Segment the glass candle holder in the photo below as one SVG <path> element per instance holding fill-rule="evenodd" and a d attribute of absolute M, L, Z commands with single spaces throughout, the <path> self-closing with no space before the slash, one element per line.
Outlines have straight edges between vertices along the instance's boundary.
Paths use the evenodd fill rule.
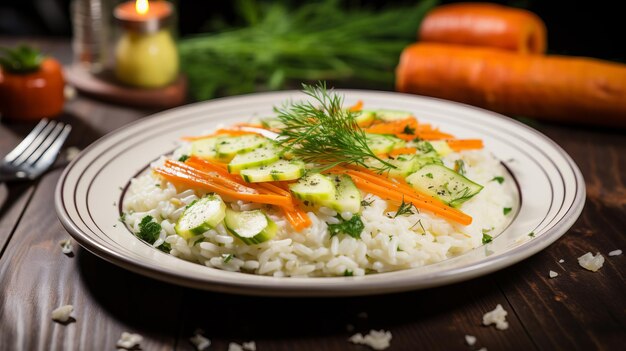
<path fill-rule="evenodd" d="M 115 20 L 121 28 L 121 32 L 117 41 L 115 49 L 115 62 L 114 71 L 118 80 L 125 84 L 142 88 L 157 88 L 165 86 L 171 83 L 177 78 L 179 70 L 179 58 L 172 31 L 172 26 L 174 15 L 173 5 L 165 1 L 158 1 L 136 0 L 122 3 L 115 8 L 114 13 Z"/>

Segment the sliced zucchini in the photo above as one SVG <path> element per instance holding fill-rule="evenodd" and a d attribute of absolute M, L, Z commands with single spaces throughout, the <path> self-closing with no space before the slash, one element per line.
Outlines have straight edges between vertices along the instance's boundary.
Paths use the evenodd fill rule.
<path fill-rule="evenodd" d="M 272 144 L 268 142 L 262 146 L 248 152 L 238 154 L 234 156 L 227 166 L 230 173 L 238 174 L 243 169 L 262 166 L 270 164 L 278 160 L 279 158 L 279 150 Z"/>
<path fill-rule="evenodd" d="M 440 157 L 444 157 L 448 155 L 449 154 L 454 152 L 445 140 L 432 140 L 434 141 L 430 141 L 430 143 Z"/>
<path fill-rule="evenodd" d="M 406 119 L 410 117 L 414 117 L 414 116 L 411 112 L 395 110 L 380 109 L 378 110 L 374 110 L 376 118 L 387 122 Z"/>
<path fill-rule="evenodd" d="M 239 212 L 230 209 L 226 209 L 226 212 L 224 222 L 228 231 L 246 244 L 251 245 L 258 244 L 272 239 L 275 235 L 278 229 L 277 225 L 264 213 L 260 210 L 255 210 Z"/>
<path fill-rule="evenodd" d="M 429 157 L 438 158 L 439 156 L 436 149 L 435 148 L 431 142 L 427 141 L 411 141 L 405 146 L 410 147 L 415 147 L 417 150 L 417 154 L 418 154 L 422 157 Z"/>
<path fill-rule="evenodd" d="M 415 158 L 416 166 L 415 170 L 416 170 L 420 169 L 426 165 L 432 164 L 443 165 L 443 161 L 437 157 L 429 157 L 419 156 Z"/>
<path fill-rule="evenodd" d="M 442 165 L 434 164 L 428 164 L 421 168 L 406 179 L 408 183 L 416 189 L 439 199 L 450 206 L 457 207 L 481 191 L 483 187 L 465 177 Z"/>
<path fill-rule="evenodd" d="M 206 159 L 215 159 L 217 156 L 216 147 L 219 137 L 209 137 L 211 138 L 206 138 L 193 141 L 191 144 L 191 154 L 198 157 Z"/>
<path fill-rule="evenodd" d="M 384 161 L 396 167 L 397 168 L 392 168 L 387 171 L 390 176 L 403 178 L 409 175 L 415 171 L 420 168 L 420 164 L 416 155 L 402 154 L 403 155 L 398 155 L 393 158 L 385 158 Z M 383 165 L 380 161 L 376 159 L 371 158 L 366 161 L 366 165 L 371 168 L 381 169 Z"/>
<path fill-rule="evenodd" d="M 219 137 L 217 142 L 216 149 L 217 157 L 221 159 L 230 161 L 236 154 L 243 153 L 256 149 L 268 141 L 266 138 L 255 134 L 250 134 L 248 135 Z"/>
<path fill-rule="evenodd" d="M 296 183 L 288 185 L 291 191 L 297 198 L 306 201 L 310 201 L 317 204 L 321 204 L 327 201 L 335 198 L 336 189 L 332 181 L 327 177 L 318 173 L 314 173 L 301 178 Z"/>
<path fill-rule="evenodd" d="M 292 180 L 300 178 L 305 175 L 305 166 L 304 162 L 296 160 L 286 161 L 288 160 L 279 160 L 267 165 L 243 169 L 240 172 L 241 177 L 247 182 L 257 182 L 280 181 Z"/>
<path fill-rule="evenodd" d="M 378 134 L 366 134 L 367 143 L 371 151 L 375 154 L 382 154 L 387 153 L 393 150 L 397 144 L 398 140 L 403 141 L 400 139 L 390 135 Z"/>
<path fill-rule="evenodd" d="M 271 129 L 282 129 L 286 126 L 277 118 L 273 117 L 269 117 L 261 119 L 261 124 L 264 128 Z"/>
<path fill-rule="evenodd" d="M 331 208 L 340 213 L 346 211 L 355 214 L 359 213 L 361 208 L 361 193 L 356 186 L 350 177 L 346 175 L 330 175 L 329 177 L 335 188 L 335 194 L 334 198 L 322 202 L 321 205 Z"/>
<path fill-rule="evenodd" d="M 207 195 L 188 206 L 178 220 L 175 226 L 176 233 L 183 238 L 188 239 L 201 234 L 214 227 L 224 219 L 226 206 L 219 195 Z"/>
<path fill-rule="evenodd" d="M 363 110 L 359 112 L 358 111 L 355 117 L 355 122 L 361 127 L 366 127 L 370 126 L 375 119 L 376 115 L 375 112 L 367 110 Z"/>

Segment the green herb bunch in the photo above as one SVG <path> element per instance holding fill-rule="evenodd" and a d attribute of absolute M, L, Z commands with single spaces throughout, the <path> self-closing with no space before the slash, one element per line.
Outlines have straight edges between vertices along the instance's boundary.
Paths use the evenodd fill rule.
<path fill-rule="evenodd" d="M 238 0 L 236 6 L 245 21 L 245 26 L 238 28 L 223 28 L 219 32 L 184 38 L 180 41 L 181 66 L 189 78 L 192 91 L 197 99 L 207 99 L 220 95 L 238 94 L 262 90 L 272 90 L 284 88 L 288 82 L 309 82 L 321 80 L 358 82 L 362 84 L 375 83 L 377 87 L 393 88 L 394 70 L 403 48 L 415 39 L 417 29 L 425 13 L 436 5 L 436 0 L 421 0 L 417 6 L 376 9 L 351 8 L 337 0 L 312 1 L 293 9 L 283 1 L 264 2 L 251 0 Z"/>

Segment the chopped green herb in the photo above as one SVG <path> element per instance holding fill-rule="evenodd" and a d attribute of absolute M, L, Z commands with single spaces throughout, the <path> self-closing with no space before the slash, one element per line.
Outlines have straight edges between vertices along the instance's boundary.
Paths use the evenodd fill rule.
<path fill-rule="evenodd" d="M 531 232 L 527 235 L 530 237 L 534 237 L 535 235 L 535 233 L 533 232 Z"/>
<path fill-rule="evenodd" d="M 155 184 L 155 187 L 159 187 L 162 185 L 160 184 Z"/>
<path fill-rule="evenodd" d="M 403 133 L 406 134 L 414 135 L 415 133 L 415 129 L 410 127 L 409 125 L 406 125 L 403 130 Z"/>
<path fill-rule="evenodd" d="M 500 184 L 502 184 L 504 181 L 505 180 L 504 177 L 498 176 L 494 177 L 491 181 L 495 181 L 499 183 Z"/>
<path fill-rule="evenodd" d="M 465 168 L 465 164 L 463 160 L 459 159 L 455 161 L 454 166 L 454 170 L 458 173 L 462 175 L 465 175 L 466 171 Z"/>
<path fill-rule="evenodd" d="M 338 234 L 342 233 L 350 236 L 354 238 L 360 239 L 360 235 L 364 228 L 364 224 L 358 215 L 354 215 L 351 219 L 347 221 L 343 220 L 340 216 L 336 217 L 343 221 L 337 224 L 329 224 L 328 227 L 331 237 Z"/>
<path fill-rule="evenodd" d="M 171 247 L 169 243 L 163 243 L 158 247 L 156 248 L 163 252 L 168 253 L 171 251 Z"/>
<path fill-rule="evenodd" d="M 430 142 L 424 141 L 418 143 L 417 148 L 421 153 L 426 154 L 432 152 L 436 152 L 436 151 Z"/>
<path fill-rule="evenodd" d="M 353 276 L 354 274 L 354 272 L 352 270 L 346 269 L 343 274 L 345 276 Z"/>
<path fill-rule="evenodd" d="M 490 243 L 492 241 L 493 237 L 485 233 L 483 233 L 482 242 L 484 244 Z"/>
<path fill-rule="evenodd" d="M 125 223 L 126 218 L 126 214 L 124 211 L 119 218 L 118 220 L 123 223 Z"/>
<path fill-rule="evenodd" d="M 503 208 L 503 214 L 505 215 L 509 214 L 512 210 L 512 208 L 508 208 L 507 207 Z"/>
<path fill-rule="evenodd" d="M 180 156 L 178 160 L 180 162 L 184 162 L 188 159 L 189 159 L 190 156 L 185 154 L 181 156 Z"/>
<path fill-rule="evenodd" d="M 373 200 L 369 201 L 363 200 L 361 202 L 361 206 L 365 207 L 370 206 L 371 206 L 371 204 L 375 201 Z"/>
<path fill-rule="evenodd" d="M 425 235 L 426 233 L 426 231 L 421 221 L 421 219 L 419 219 L 414 225 L 409 228 L 409 229 L 413 229 L 415 226 L 419 224 L 420 228 L 421 226 L 422 231 L 422 235 Z"/>
<path fill-rule="evenodd" d="M 403 197 L 401 204 L 393 218 L 395 218 L 401 215 L 410 215 L 415 213 L 413 209 L 417 210 L 413 204 L 411 203 L 405 203 Z"/>
<path fill-rule="evenodd" d="M 222 254 L 222 259 L 224 263 L 228 263 L 229 262 L 234 258 L 233 254 Z"/>
<path fill-rule="evenodd" d="M 139 231 L 136 236 L 152 245 L 157 239 L 161 231 L 161 225 L 153 221 L 153 216 L 148 215 L 143 217 L 139 225 Z"/>
<path fill-rule="evenodd" d="M 431 179 L 433 179 L 433 177 L 432 173 L 427 173 L 425 176 Z"/>

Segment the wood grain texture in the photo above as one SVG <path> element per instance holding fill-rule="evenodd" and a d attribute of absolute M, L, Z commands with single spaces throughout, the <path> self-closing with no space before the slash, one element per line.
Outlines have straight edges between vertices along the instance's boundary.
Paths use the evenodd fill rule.
<path fill-rule="evenodd" d="M 587 203 L 580 218 L 564 236 L 545 250 L 518 264 L 493 274 L 466 282 L 428 290 L 371 297 L 312 299 L 260 298 L 220 294 L 178 287 L 140 276 L 113 265 L 74 245 L 76 256 L 68 257 L 61 253 L 59 241 L 69 237 L 58 221 L 53 206 L 53 194 L 63 163 L 36 183 L 0 187 L 0 200 L 7 210 L 0 212 L 0 244 L 7 243 L 0 259 L 0 350 L 114 350 L 116 341 L 124 330 L 144 335 L 143 350 L 194 350 L 188 339 L 200 327 L 212 341 L 211 350 L 227 350 L 230 342 L 256 341 L 258 350 L 344 350 L 365 351 L 371 349 L 346 341 L 353 333 L 384 329 L 393 333 L 390 350 L 475 350 L 483 346 L 491 350 L 620 350 L 626 342 L 625 256 L 608 257 L 609 250 L 626 249 L 626 140 L 624 132 L 536 123 L 535 128 L 550 136 L 572 156 L 583 172 L 588 190 Z M 153 112 L 113 106 L 80 96 L 67 104 L 62 119 L 75 127 L 66 145 L 84 148 L 100 136 Z M 0 129 L 0 154 L 6 153 L 33 126 L 1 124 Z M 509 329 L 503 331 L 481 325 L 482 315 L 500 303 L 508 312 Z M 588 251 L 602 253 L 606 259 L 604 267 L 595 273 L 582 269 L 575 259 Z M 53 322 L 49 316 L 53 309 L 65 303 L 73 304 L 75 321 L 66 325 Z M 474 348 L 465 345 L 464 334 L 475 335 L 478 340 Z M 52 44 L 56 51 L 68 50 L 68 43 Z M 550 269 L 560 273 L 554 280 L 547 277 Z"/>

